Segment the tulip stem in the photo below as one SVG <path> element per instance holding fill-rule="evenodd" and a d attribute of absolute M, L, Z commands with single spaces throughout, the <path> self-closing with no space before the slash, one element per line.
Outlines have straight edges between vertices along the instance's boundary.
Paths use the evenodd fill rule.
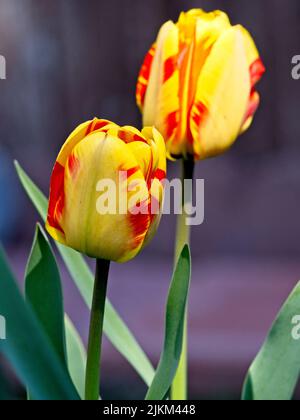
<path fill-rule="evenodd" d="M 178 260 L 185 245 L 190 243 L 190 238 L 191 230 L 186 220 L 187 216 L 186 211 L 187 206 L 192 205 L 192 188 L 187 187 L 184 182 L 187 180 L 193 180 L 194 174 L 194 162 L 193 158 L 188 160 L 183 160 L 182 169 L 182 177 L 183 193 L 182 200 L 183 210 L 182 214 L 178 215 L 177 224 L 177 228 L 175 248 L 175 265 L 177 265 Z M 186 311 L 184 329 L 182 354 L 181 355 L 180 363 L 171 389 L 171 400 L 180 400 L 182 401 L 187 400 L 188 394 L 188 308 Z"/>
<path fill-rule="evenodd" d="M 85 399 L 89 401 L 99 400 L 100 386 L 100 369 L 101 357 L 102 337 L 105 307 L 110 261 L 97 259 L 96 264 L 95 283 L 94 285 L 93 300 L 91 312 L 89 336 L 87 361 L 86 374 Z"/>

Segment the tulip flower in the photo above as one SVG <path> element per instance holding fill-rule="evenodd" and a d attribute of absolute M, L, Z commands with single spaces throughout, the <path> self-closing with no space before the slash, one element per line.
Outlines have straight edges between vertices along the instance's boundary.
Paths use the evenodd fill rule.
<path fill-rule="evenodd" d="M 166 175 L 166 156 L 164 140 L 156 129 L 146 128 L 141 132 L 132 127 L 122 127 L 105 120 L 94 119 L 79 126 L 69 137 L 59 153 L 52 175 L 47 223 L 46 227 L 50 235 L 57 241 L 89 256 L 117 262 L 125 262 L 136 256 L 143 246 L 154 234 L 160 218 L 159 211 L 152 215 L 150 209 L 154 200 L 160 210 L 163 190 L 162 182 Z M 149 209 L 149 211 L 132 212 L 130 208 L 126 207 L 122 214 L 100 214 L 97 210 L 97 202 L 100 196 L 97 186 L 101 180 L 107 179 L 116 182 L 118 190 L 126 190 L 128 197 L 128 207 L 134 192 L 127 187 L 134 185 L 141 190 L 141 205 Z M 120 178 L 119 173 L 127 173 L 127 179 Z M 159 184 L 160 188 L 153 188 L 155 181 Z"/>
<path fill-rule="evenodd" d="M 144 125 L 154 125 L 165 137 L 169 154 L 177 158 L 182 157 L 186 158 L 191 156 L 196 161 L 222 154 L 234 143 L 239 135 L 249 128 L 260 101 L 260 97 L 255 88 L 265 69 L 254 42 L 247 30 L 240 25 L 232 26 L 227 15 L 220 11 L 206 13 L 198 8 L 182 14 L 176 24 L 171 21 L 164 24 L 159 32 L 157 40 L 148 53 L 142 66 L 137 85 L 137 102 L 143 114 Z"/>
<path fill-rule="evenodd" d="M 169 158 L 183 158 L 182 181 L 193 178 L 195 162 L 222 154 L 231 147 L 239 136 L 249 128 L 261 99 L 255 87 L 265 71 L 265 69 L 255 44 L 249 32 L 241 25 L 232 26 L 227 15 L 221 11 L 207 13 L 199 9 L 194 9 L 181 14 L 178 22 L 167 21 L 160 30 L 157 39 L 146 56 L 139 75 L 136 93 L 137 103 L 143 115 L 143 124 L 155 126 L 165 138 Z M 175 400 L 185 400 L 187 396 L 187 328 L 185 328 L 183 349 L 180 364 L 172 389 L 171 397 Z M 184 211 L 178 218 L 176 238 L 175 259 L 176 262 L 185 244 L 190 242 L 190 228 L 186 220 L 186 215 Z M 192 190 L 183 192 L 183 210 L 192 204 Z"/>
<path fill-rule="evenodd" d="M 166 151 L 164 139 L 155 128 L 144 128 L 141 132 L 131 126 L 121 127 L 109 121 L 96 118 L 79 126 L 69 137 L 63 146 L 57 158 L 51 180 L 49 207 L 46 227 L 50 235 L 59 242 L 96 259 L 96 270 L 90 324 L 86 374 L 85 400 L 99 400 L 101 346 L 110 261 L 123 262 L 133 259 L 154 234 L 160 219 L 163 196 L 163 181 L 166 176 Z M 112 200 L 112 212 L 98 204 Z"/>

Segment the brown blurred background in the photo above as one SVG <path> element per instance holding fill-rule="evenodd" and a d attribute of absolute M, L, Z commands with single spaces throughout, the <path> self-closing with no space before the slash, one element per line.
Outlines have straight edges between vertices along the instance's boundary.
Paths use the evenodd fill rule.
<path fill-rule="evenodd" d="M 190 322 L 191 396 L 195 398 L 238 398 L 246 368 L 257 352 L 274 316 L 300 275 L 300 228 L 299 213 L 300 191 L 300 126 L 299 122 L 300 82 L 291 78 L 291 58 L 300 52 L 300 4 L 298 0 L 252 0 L 208 0 L 187 1 L 167 0 L 0 0 L 0 52 L 7 60 L 7 80 L 0 82 L 0 238 L 4 243 L 21 282 L 37 216 L 18 184 L 11 162 L 16 158 L 46 193 L 52 167 L 59 148 L 71 130 L 79 123 L 95 116 L 108 118 L 122 124 L 140 125 L 141 121 L 134 97 L 136 78 L 145 53 L 155 38 L 159 26 L 168 19 L 176 20 L 181 10 L 199 6 L 209 11 L 219 7 L 229 14 L 233 23 L 241 23 L 250 30 L 256 41 L 268 72 L 259 86 L 263 101 L 252 127 L 227 155 L 197 164 L 197 176 L 206 182 L 205 206 L 206 222 L 193 230 L 193 248 L 194 264 Z M 174 217 L 165 217 L 155 241 L 138 259 L 123 267 L 114 266 L 110 292 L 111 298 L 155 363 L 159 355 L 163 331 L 163 306 L 172 269 L 172 250 L 174 238 Z M 104 378 L 105 396 L 120 398 L 140 398 L 145 390 L 126 362 L 106 343 L 104 356 L 105 374 Z M 87 311 L 64 270 L 66 308 L 86 339 Z M 170 177 L 177 175 L 178 165 L 170 164 Z"/>

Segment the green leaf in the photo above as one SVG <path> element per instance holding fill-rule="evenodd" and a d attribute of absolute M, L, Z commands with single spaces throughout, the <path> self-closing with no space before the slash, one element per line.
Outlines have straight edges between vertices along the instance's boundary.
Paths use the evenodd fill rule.
<path fill-rule="evenodd" d="M 37 225 L 31 252 L 27 265 L 25 276 L 25 289 L 26 299 L 31 305 L 38 319 L 43 327 L 57 354 L 60 358 L 61 362 L 67 366 L 66 356 L 65 339 L 64 320 L 63 297 L 61 285 L 60 275 L 55 258 L 48 240 L 40 225 Z"/>
<path fill-rule="evenodd" d="M 36 400 L 80 400 L 79 396 L 73 384 L 67 371 L 53 348 L 49 339 L 42 329 L 40 324 L 30 306 L 26 305 L 19 291 L 13 276 L 6 261 L 2 248 L 0 246 L 0 314 L 5 317 L 6 323 L 7 339 L 0 341 L 0 350 L 8 359 L 14 368 L 17 374 L 24 384 L 27 384 L 33 396 Z"/>
<path fill-rule="evenodd" d="M 104 332 L 114 346 L 128 361 L 135 369 L 149 387 L 154 377 L 154 370 L 149 360 L 124 322 L 107 299 L 104 326 Z M 88 307 L 91 308 L 92 297 L 93 291 L 94 277 L 82 256 L 75 251 L 58 244 L 56 244 L 63 259 L 72 277 Z M 46 198 L 24 171 L 16 161 L 15 163 L 16 169 L 21 182 L 24 188 L 43 220 L 46 221 L 48 203 Z"/>
<path fill-rule="evenodd" d="M 292 334 L 293 326 L 292 322 L 294 317 L 300 314 L 300 281 L 285 303 L 275 321 L 264 344 L 249 370 L 244 386 L 242 400 L 275 401 L 287 401 L 292 399 L 299 378 L 300 370 L 300 340 L 295 339 Z"/>
<path fill-rule="evenodd" d="M 183 250 L 178 262 L 172 281 L 169 292 L 166 310 L 165 340 L 163 350 L 155 376 L 151 386 L 146 396 L 146 400 L 162 400 L 166 398 L 178 368 L 183 345 L 183 339 L 184 323 L 190 282 L 191 274 L 191 260 L 189 247 L 186 245 Z"/>
<path fill-rule="evenodd" d="M 84 398 L 85 370 L 86 359 L 85 350 L 80 337 L 74 326 L 68 316 L 64 316 L 63 303 L 63 298 L 60 275 L 56 260 L 51 248 L 50 244 L 41 226 L 37 226 L 32 249 L 26 269 L 25 280 L 26 297 L 33 308 L 38 318 L 62 362 L 69 370 L 72 379 L 80 396 Z"/>
<path fill-rule="evenodd" d="M 85 349 L 81 339 L 79 335 L 72 322 L 66 314 L 65 317 L 65 328 L 66 334 L 67 354 L 68 366 L 71 377 L 81 398 L 84 399 L 85 389 L 85 380 L 86 360 L 87 358 Z"/>

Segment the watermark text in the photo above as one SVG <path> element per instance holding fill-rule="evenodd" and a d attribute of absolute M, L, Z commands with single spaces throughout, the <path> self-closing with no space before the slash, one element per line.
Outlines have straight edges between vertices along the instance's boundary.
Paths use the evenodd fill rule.
<path fill-rule="evenodd" d="M 0 80 L 6 80 L 6 60 L 4 56 L 2 55 L 0 55 Z"/>
<path fill-rule="evenodd" d="M 196 181 L 186 180 L 183 182 L 179 179 L 174 179 L 170 181 L 166 179 L 162 182 L 157 179 L 152 180 L 150 184 L 144 180 L 140 179 L 129 180 L 126 172 L 121 171 L 117 181 L 110 179 L 103 179 L 98 182 L 96 188 L 98 195 L 96 206 L 97 213 L 101 215 L 125 215 L 129 213 L 132 215 L 146 215 L 157 216 L 162 214 L 167 215 L 173 214 L 178 215 L 184 214 L 186 217 L 186 224 L 189 226 L 198 226 L 204 223 L 204 197 L 205 187 L 204 180 L 198 178 Z"/>
<path fill-rule="evenodd" d="M 295 80 L 299 80 L 300 78 L 300 55 L 295 55 L 292 59 L 292 78 Z"/>
<path fill-rule="evenodd" d="M 6 321 L 5 317 L 0 315 L 0 340 L 6 340 Z"/>
<path fill-rule="evenodd" d="M 300 315 L 295 315 L 292 319 L 292 325 L 294 326 L 292 330 L 292 338 L 297 341 L 300 340 Z"/>

